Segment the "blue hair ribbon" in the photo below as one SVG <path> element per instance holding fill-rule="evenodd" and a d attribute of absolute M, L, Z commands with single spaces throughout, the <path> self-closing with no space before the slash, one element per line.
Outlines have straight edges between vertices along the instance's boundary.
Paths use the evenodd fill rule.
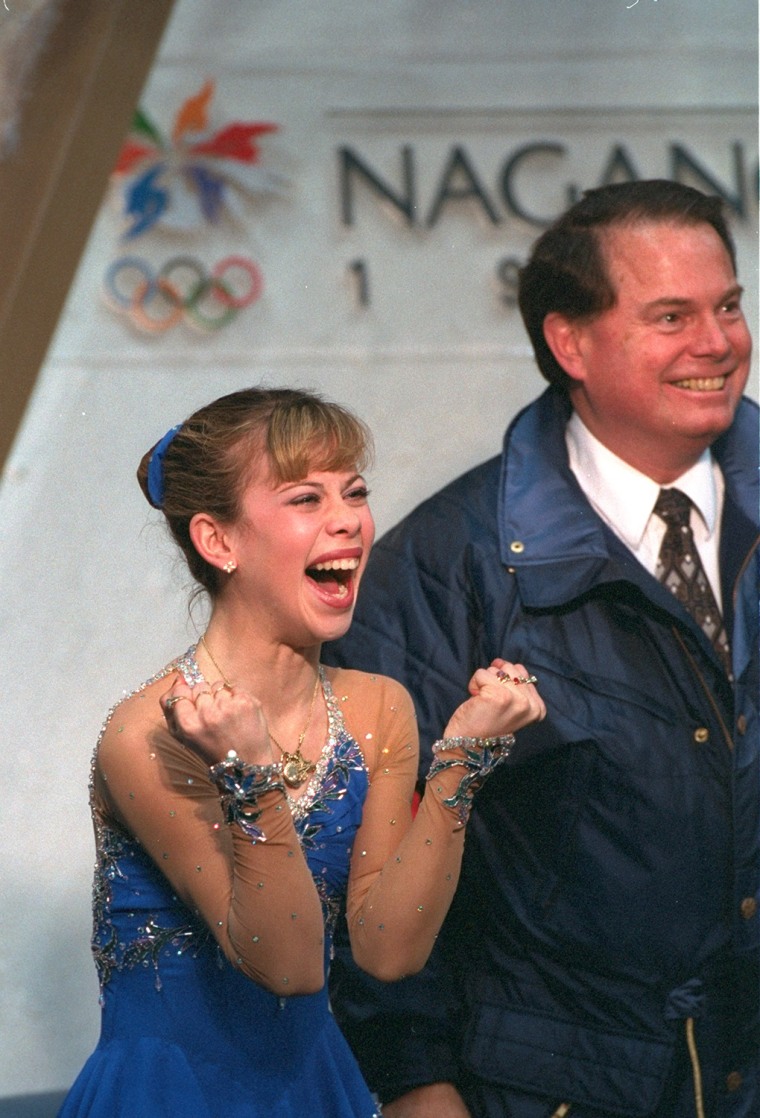
<path fill-rule="evenodd" d="M 150 500 L 155 507 L 162 508 L 165 494 L 165 482 L 163 470 L 163 459 L 168 448 L 183 424 L 179 424 L 169 430 L 156 445 L 149 461 L 147 475 L 147 487 Z"/>

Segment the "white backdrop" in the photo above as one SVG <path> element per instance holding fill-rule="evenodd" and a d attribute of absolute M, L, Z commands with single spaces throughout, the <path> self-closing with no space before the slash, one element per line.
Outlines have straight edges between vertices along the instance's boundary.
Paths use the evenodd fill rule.
<path fill-rule="evenodd" d="M 240 218 L 178 234 L 155 229 L 126 245 L 117 191 L 108 191 L 0 489 L 0 662 L 4 678 L 0 716 L 5 760 L 0 777 L 2 812 L 0 943 L 0 1094 L 65 1087 L 96 1041 L 98 1016 L 96 983 L 89 953 L 89 898 L 93 853 L 86 799 L 90 754 L 106 709 L 194 638 L 201 619 L 188 617 L 186 577 L 133 479 L 140 456 L 168 427 L 217 394 L 260 381 L 317 388 L 358 410 L 377 433 L 377 466 L 371 481 L 378 527 L 387 528 L 418 500 L 472 464 L 498 451 L 505 423 L 543 387 L 498 269 L 504 258 L 523 258 L 538 231 L 523 212 L 551 215 L 564 207 L 570 189 L 598 185 L 612 159 L 648 176 L 678 173 L 698 187 L 707 172 L 746 212 L 735 226 L 749 307 L 757 306 L 756 171 L 756 12 L 753 0 L 532 0 L 322 1 L 318 6 L 278 0 L 230 4 L 179 0 L 140 105 L 167 135 L 180 104 L 211 78 L 217 84 L 210 110 L 215 129 L 233 120 L 274 122 L 279 130 L 261 139 L 261 167 L 288 180 L 281 192 L 241 200 Z M 172 256 L 194 254 L 208 267 L 230 253 L 252 256 L 264 275 L 264 294 L 225 327 L 209 335 L 182 324 L 157 337 L 139 333 L 103 299 L 103 279 L 114 260 L 129 251 L 157 267 Z M 345 148 L 375 176 L 351 172 L 341 190 L 341 156 Z M 360 272 L 367 281 L 368 303 L 358 300 Z"/>

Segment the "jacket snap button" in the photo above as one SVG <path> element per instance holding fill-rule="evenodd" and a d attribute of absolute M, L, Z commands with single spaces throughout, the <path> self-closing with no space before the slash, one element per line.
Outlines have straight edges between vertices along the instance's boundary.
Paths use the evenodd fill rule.
<path fill-rule="evenodd" d="M 747 726 L 747 720 L 745 714 L 740 714 L 737 719 L 737 730 L 739 734 L 743 736 L 746 732 Z"/>
<path fill-rule="evenodd" d="M 693 734 L 693 740 L 697 743 L 704 743 L 709 740 L 709 730 L 704 727 L 698 727 Z"/>
<path fill-rule="evenodd" d="M 728 1092 L 736 1092 L 742 1085 L 742 1077 L 740 1073 L 736 1071 L 732 1071 L 726 1078 L 726 1088 Z"/>
<path fill-rule="evenodd" d="M 510 551 L 516 554 L 521 554 L 524 550 L 524 543 L 521 541 L 513 541 L 510 545 Z"/>
<path fill-rule="evenodd" d="M 757 901 L 752 897 L 745 897 L 740 904 L 740 911 L 742 916 L 746 919 L 751 919 L 757 912 Z"/>

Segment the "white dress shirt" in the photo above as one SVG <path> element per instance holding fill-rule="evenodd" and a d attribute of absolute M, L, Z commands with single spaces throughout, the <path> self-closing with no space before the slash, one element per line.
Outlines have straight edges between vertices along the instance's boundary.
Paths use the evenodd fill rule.
<path fill-rule="evenodd" d="M 659 552 L 666 525 L 653 511 L 661 486 L 622 460 L 602 444 L 588 429 L 574 411 L 566 427 L 566 440 L 570 466 L 591 506 L 651 574 L 655 574 Z M 690 521 L 698 551 L 718 604 L 723 609 L 719 572 L 720 527 L 725 487 L 721 471 L 708 448 L 691 468 L 664 488 L 677 488 L 686 494 L 693 502 Z"/>

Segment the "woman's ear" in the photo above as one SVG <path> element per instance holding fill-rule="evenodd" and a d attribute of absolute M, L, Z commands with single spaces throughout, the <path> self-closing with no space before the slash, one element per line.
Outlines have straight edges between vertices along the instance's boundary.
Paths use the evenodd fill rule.
<path fill-rule="evenodd" d="M 235 570 L 237 563 L 227 531 L 219 522 L 207 513 L 197 513 L 191 519 L 189 525 L 189 535 L 194 546 L 201 558 L 211 565 L 221 570 Z"/>
<path fill-rule="evenodd" d="M 558 312 L 552 312 L 544 318 L 543 329 L 545 340 L 557 362 L 572 379 L 580 381 L 585 380 L 585 366 L 581 344 L 582 324 L 566 317 Z"/>

